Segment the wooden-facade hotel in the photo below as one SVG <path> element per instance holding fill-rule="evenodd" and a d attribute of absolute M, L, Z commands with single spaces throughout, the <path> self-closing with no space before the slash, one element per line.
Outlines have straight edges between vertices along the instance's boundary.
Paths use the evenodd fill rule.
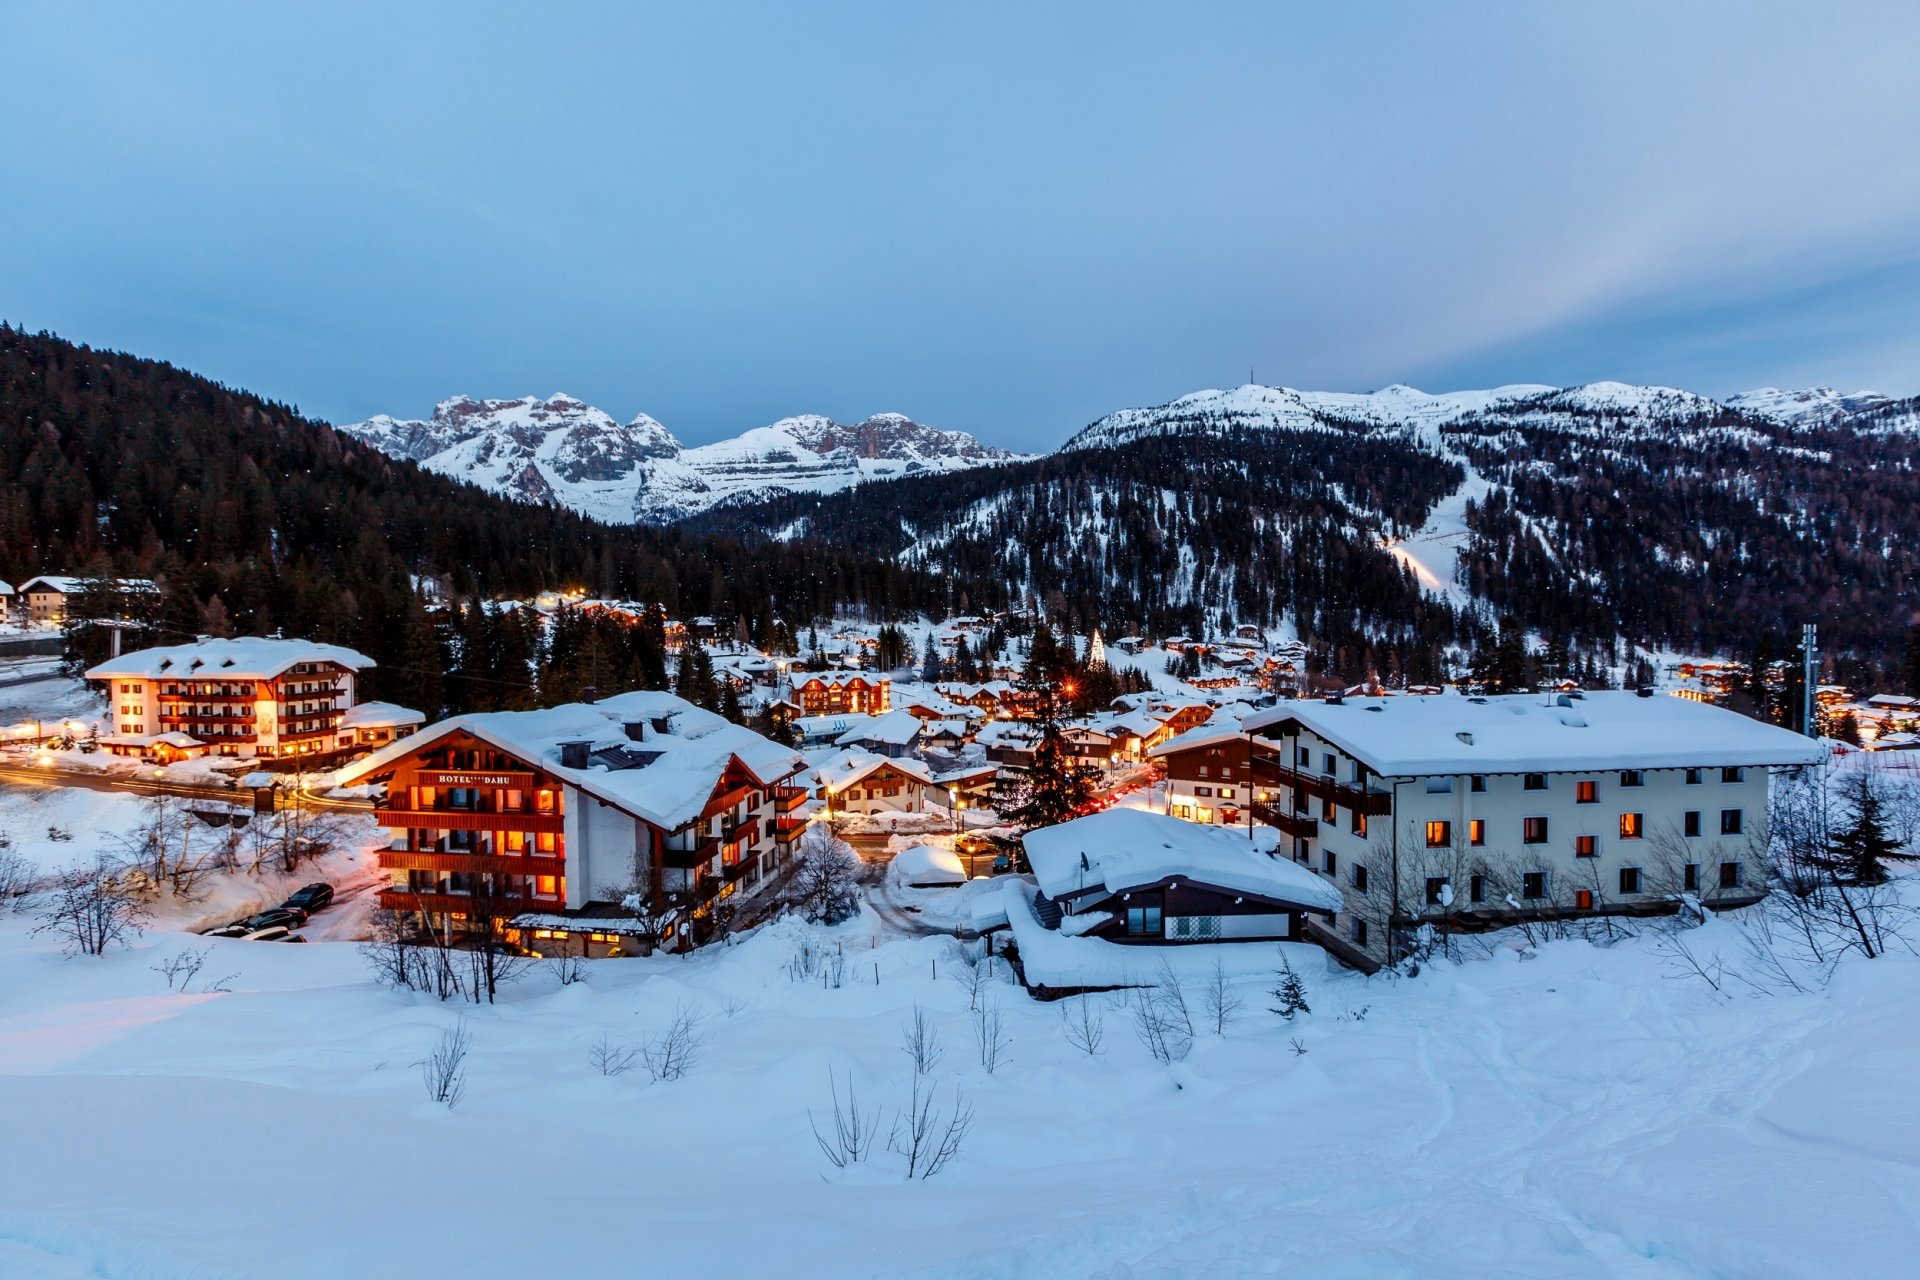
<path fill-rule="evenodd" d="M 693 945 L 705 938 L 716 902 L 756 892 L 780 877 L 802 826 L 805 791 L 791 782 L 806 762 L 790 749 L 665 692 L 644 691 L 543 710 L 456 716 L 349 766 L 339 775 L 343 785 L 385 782 L 387 791 L 374 816 L 395 835 L 379 861 L 392 878 L 381 894 L 381 905 L 461 928 L 483 913 L 525 934 L 534 950 L 554 951 L 591 939 L 602 949 Z"/>

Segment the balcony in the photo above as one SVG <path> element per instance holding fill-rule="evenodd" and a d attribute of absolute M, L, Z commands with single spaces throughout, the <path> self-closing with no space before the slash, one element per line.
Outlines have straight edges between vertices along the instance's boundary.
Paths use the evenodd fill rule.
<path fill-rule="evenodd" d="M 743 857 L 731 864 L 726 865 L 723 869 L 723 875 L 725 880 L 730 883 L 739 881 L 748 876 L 753 869 L 758 863 L 759 858 L 757 854 L 751 854 Z"/>
<path fill-rule="evenodd" d="M 473 910 L 474 900 L 470 895 L 387 888 L 380 891 L 378 898 L 380 907 L 398 911 L 422 911 L 432 914 L 452 913 L 467 914 Z M 504 918 L 530 911 L 559 911 L 565 909 L 562 899 L 537 899 L 522 895 L 509 896 L 494 894 L 485 899 L 498 918 Z"/>
<path fill-rule="evenodd" d="M 776 839 L 783 842 L 790 842 L 799 838 L 809 824 L 806 818 L 795 816 L 781 816 L 776 818 L 774 834 Z"/>
<path fill-rule="evenodd" d="M 688 869 L 705 864 L 720 852 L 721 842 L 719 837 L 709 836 L 697 842 L 691 849 L 681 850 L 669 848 L 661 852 L 661 865 L 669 868 Z"/>
<path fill-rule="evenodd" d="M 494 812 L 469 810 L 414 809 L 401 805 L 376 805 L 374 812 L 376 821 L 380 826 L 451 830 L 515 831 L 561 834 L 565 828 L 562 814 L 521 811 Z"/>
<path fill-rule="evenodd" d="M 772 789 L 772 798 L 777 814 L 788 814 L 802 806 L 808 798 L 807 788 L 791 786 L 777 786 Z"/>
<path fill-rule="evenodd" d="M 1323 801 L 1330 800 L 1337 805 L 1371 816 L 1386 816 L 1392 812 L 1392 796 L 1390 792 L 1340 783 L 1330 775 L 1305 772 L 1257 759 L 1253 771 L 1256 782 L 1263 788 L 1290 787 Z"/>
<path fill-rule="evenodd" d="M 559 876 L 565 874 L 565 857 L 553 854 L 502 854 L 491 852 L 384 850 L 378 854 L 379 866 L 387 870 L 450 872 L 472 872 L 502 875 L 542 875 Z"/>
<path fill-rule="evenodd" d="M 1249 802 L 1248 807 L 1258 821 L 1276 828 L 1288 836 L 1313 838 L 1317 833 L 1317 824 L 1311 815 L 1283 810 L 1265 802 Z"/>

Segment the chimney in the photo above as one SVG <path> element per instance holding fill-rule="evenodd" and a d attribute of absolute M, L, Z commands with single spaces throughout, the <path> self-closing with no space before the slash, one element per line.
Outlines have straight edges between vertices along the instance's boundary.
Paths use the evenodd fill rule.
<path fill-rule="evenodd" d="M 672 718 L 670 714 L 664 714 L 650 718 L 653 732 L 661 734 L 671 733 L 671 724 Z"/>
<path fill-rule="evenodd" d="M 591 743 L 588 739 L 560 742 L 560 762 L 563 767 L 584 771 L 588 766 Z"/>
<path fill-rule="evenodd" d="M 1647 685 L 1641 685 L 1636 690 L 1637 696 L 1641 698 L 1651 698 L 1654 692 L 1651 686 Z"/>
<path fill-rule="evenodd" d="M 650 735 L 649 726 L 644 719 L 623 722 L 622 729 L 629 740 L 636 742 L 646 742 Z"/>

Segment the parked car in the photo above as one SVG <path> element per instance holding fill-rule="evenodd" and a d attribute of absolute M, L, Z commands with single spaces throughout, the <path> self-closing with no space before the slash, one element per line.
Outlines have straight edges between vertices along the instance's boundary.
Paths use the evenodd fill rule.
<path fill-rule="evenodd" d="M 334 890 L 331 884 L 323 882 L 317 882 L 303 887 L 289 896 L 282 906 L 312 914 L 332 904 L 334 897 Z"/>
<path fill-rule="evenodd" d="M 261 942 L 286 941 L 296 936 L 284 925 L 277 925 L 255 930 L 242 935 L 244 940 Z"/>
<path fill-rule="evenodd" d="M 205 931 L 204 936 L 218 938 L 239 938 L 250 932 L 245 923 L 235 923 L 221 928 Z"/>
<path fill-rule="evenodd" d="M 1012 871 L 1012 862 L 1010 856 L 1004 852 L 996 856 L 992 864 L 992 870 L 994 874 L 1004 874 Z"/>
<path fill-rule="evenodd" d="M 306 925 L 308 918 L 307 912 L 296 907 L 284 906 L 267 910 L 240 922 L 249 933 L 274 926 L 284 926 L 290 928 L 296 928 Z"/>

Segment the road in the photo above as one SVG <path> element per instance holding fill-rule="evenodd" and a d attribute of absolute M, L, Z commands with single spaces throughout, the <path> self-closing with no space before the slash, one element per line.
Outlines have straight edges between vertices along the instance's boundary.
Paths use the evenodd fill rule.
<path fill-rule="evenodd" d="M 30 787 L 76 787 L 99 791 L 117 791 L 143 795 L 170 795 L 211 801 L 229 806 L 250 804 L 251 794 L 248 789 L 156 777 L 149 772 L 145 775 L 106 774 L 51 765 L 46 766 L 9 759 L 0 762 L 0 784 Z M 367 811 L 373 807 L 370 801 L 322 797 L 305 790 L 290 793 L 283 790 L 283 794 L 297 794 L 302 804 L 310 808 L 342 812 Z"/>

